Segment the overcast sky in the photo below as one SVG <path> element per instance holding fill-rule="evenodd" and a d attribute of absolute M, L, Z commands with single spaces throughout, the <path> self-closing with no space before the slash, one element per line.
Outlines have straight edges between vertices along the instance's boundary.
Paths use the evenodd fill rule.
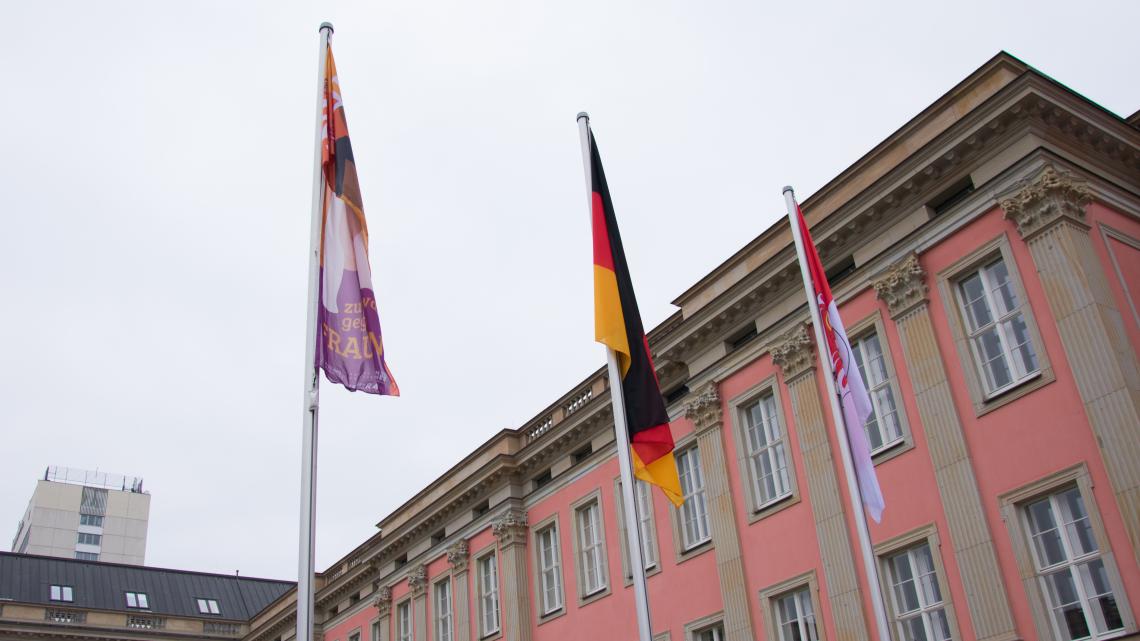
<path fill-rule="evenodd" d="M 591 112 L 646 327 L 654 327 L 675 310 L 670 301 L 784 214 L 780 188 L 791 183 L 804 199 L 1003 48 L 1122 117 L 1139 109 L 1140 3 L 955 2 L 922 12 L 913 4 L 708 1 L 375 0 L 364 2 L 5 2 L 0 5 L 0 79 L 5 87 L 0 105 L 0 297 L 0 534 L 7 550 L 36 482 L 50 464 L 142 476 L 152 498 L 146 561 L 150 565 L 292 579 L 296 577 L 307 250 L 320 21 L 335 23 L 333 44 L 371 233 L 372 264 L 388 360 L 404 396 L 396 400 L 322 387 L 316 567 L 323 570 L 375 532 L 374 524 L 498 430 L 519 427 L 605 362 L 603 348 L 593 342 L 591 250 L 576 113 Z"/>

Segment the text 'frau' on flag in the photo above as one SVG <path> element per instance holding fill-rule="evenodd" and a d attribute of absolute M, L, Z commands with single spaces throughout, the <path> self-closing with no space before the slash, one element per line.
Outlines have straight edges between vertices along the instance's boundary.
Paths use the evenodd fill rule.
<path fill-rule="evenodd" d="M 591 203 L 596 340 L 616 352 L 622 378 L 619 384 L 623 395 L 635 476 L 660 488 L 674 505 L 679 507 L 684 501 L 673 453 L 674 445 L 665 404 L 662 396 L 637 305 L 608 188 L 594 137 L 589 133 L 589 153 L 592 190 Z"/>
<path fill-rule="evenodd" d="M 398 396 L 399 389 L 385 361 L 381 329 L 368 258 L 368 231 L 331 45 L 327 50 L 322 115 L 322 170 L 324 181 L 322 208 L 316 363 L 330 381 L 341 384 L 351 391 Z"/>

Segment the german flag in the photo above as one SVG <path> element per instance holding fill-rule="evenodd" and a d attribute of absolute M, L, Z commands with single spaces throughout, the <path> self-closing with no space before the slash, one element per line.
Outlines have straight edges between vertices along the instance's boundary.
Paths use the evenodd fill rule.
<path fill-rule="evenodd" d="M 635 476 L 659 487 L 677 508 L 684 502 L 673 454 L 674 445 L 665 404 L 662 397 L 636 301 L 609 192 L 595 140 L 589 132 L 595 304 L 595 339 L 616 352 L 622 376 L 621 391 L 623 395 Z"/>

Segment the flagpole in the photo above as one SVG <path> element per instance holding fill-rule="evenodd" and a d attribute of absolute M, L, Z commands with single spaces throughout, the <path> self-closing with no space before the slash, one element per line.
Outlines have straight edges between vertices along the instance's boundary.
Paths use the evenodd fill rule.
<path fill-rule="evenodd" d="M 820 312 L 808 272 L 804 244 L 797 216 L 797 205 L 792 187 L 786 185 L 783 189 L 790 224 L 792 231 L 813 326 L 821 364 L 826 368 L 825 378 L 833 420 L 842 459 L 849 499 L 856 524 L 861 554 L 868 582 L 879 641 L 890 641 L 889 626 L 881 593 L 878 569 L 871 546 L 866 516 L 862 503 L 853 464 L 844 416 L 840 405 L 830 358 L 825 356 L 825 340 Z"/>
<path fill-rule="evenodd" d="M 334 26 L 325 21 L 319 28 L 320 37 L 317 103 L 317 122 L 315 140 L 308 277 L 307 330 L 304 375 L 302 455 L 299 548 L 299 563 L 297 597 L 296 641 L 312 641 L 314 602 L 315 495 L 317 472 L 317 441 L 319 402 L 319 372 L 316 364 L 317 316 L 320 242 L 324 191 L 321 147 L 323 130 L 321 118 L 326 77 L 328 42 Z"/>
<path fill-rule="evenodd" d="M 627 542 L 634 588 L 639 641 L 652 641 L 652 634 L 647 593 L 647 584 L 636 510 L 635 492 L 626 416 L 621 382 L 622 377 L 616 352 L 607 346 L 606 351 L 615 430 L 615 439 L 620 472 L 624 519 L 626 524 Z M 593 199 L 592 170 L 589 135 L 589 116 L 585 111 L 577 115 L 582 148 L 589 211 L 592 217 Z"/>

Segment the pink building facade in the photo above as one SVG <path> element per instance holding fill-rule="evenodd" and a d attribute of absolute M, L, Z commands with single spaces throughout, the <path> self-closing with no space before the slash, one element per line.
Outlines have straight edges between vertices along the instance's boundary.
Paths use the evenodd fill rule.
<path fill-rule="evenodd" d="M 882 523 L 869 526 L 894 641 L 1061 641 L 1140 637 L 1140 227 L 1140 113 L 1123 120 L 1001 53 L 802 203 L 876 407 L 867 429 L 887 506 Z M 878 638 L 841 466 L 787 220 L 768 229 L 675 300 L 679 310 L 649 335 L 670 412 L 686 503 L 680 510 L 638 484 L 638 505 L 655 640 L 871 641 Z M 499 433 L 378 524 L 381 531 L 320 576 L 316 620 L 325 641 L 529 641 L 637 638 L 620 506 L 608 382 L 601 369 L 526 425 Z M 288 596 L 254 620 L 247 641 L 278 641 L 292 637 L 293 605 Z"/>

